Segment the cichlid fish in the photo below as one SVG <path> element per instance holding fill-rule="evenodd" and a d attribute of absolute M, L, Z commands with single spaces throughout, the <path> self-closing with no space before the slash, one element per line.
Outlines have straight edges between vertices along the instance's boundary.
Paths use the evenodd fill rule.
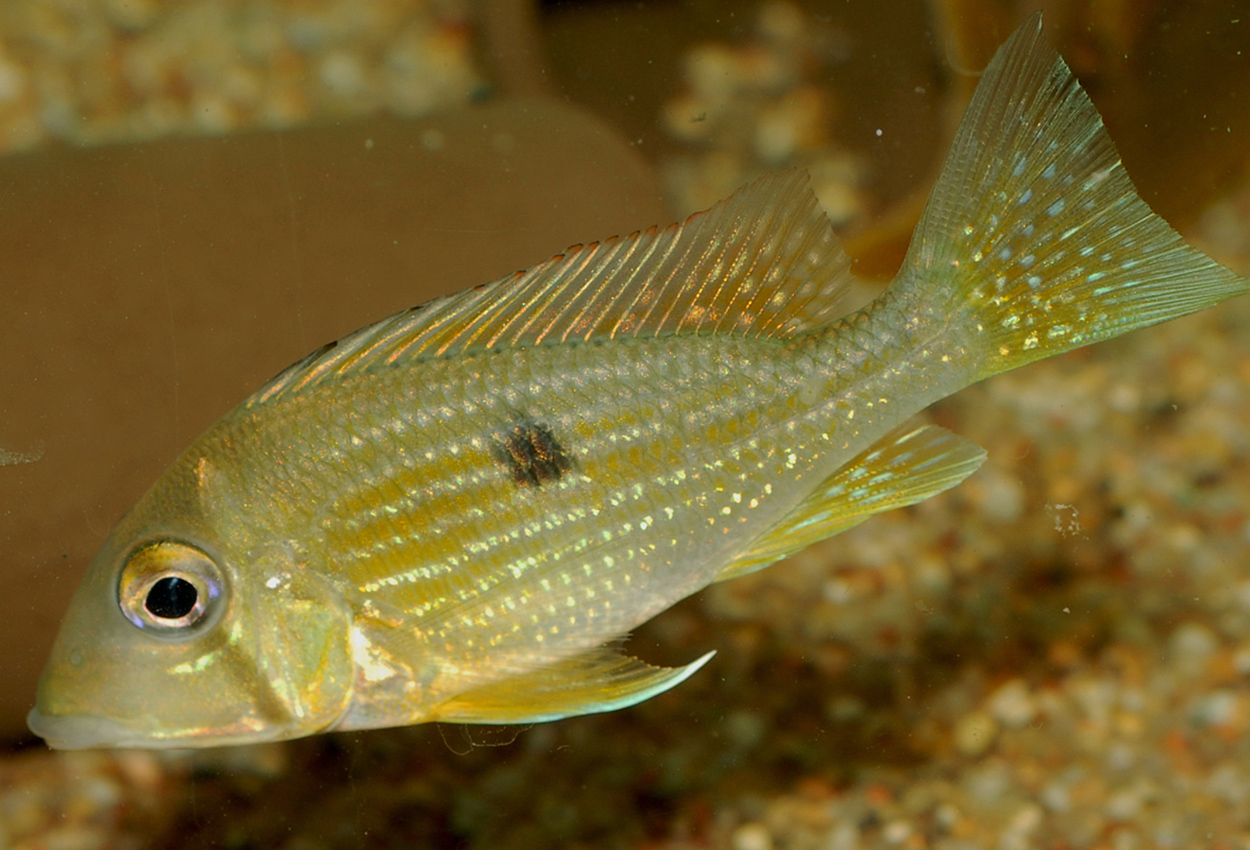
<path fill-rule="evenodd" d="M 995 55 L 966 113 L 898 276 L 870 306 L 839 317 L 851 265 L 801 173 L 766 177 L 684 223 L 573 248 L 526 272 L 409 310 L 358 331 L 296 363 L 220 420 L 185 451 L 113 530 L 75 595 L 43 676 L 29 726 L 55 747 L 199 747 L 440 720 L 473 723 L 535 722 L 626 707 L 675 686 L 709 659 L 673 669 L 652 667 L 620 653 L 620 638 L 644 621 L 707 584 L 749 573 L 889 508 L 915 503 L 959 483 L 982 463 L 983 450 L 938 427 L 905 423 L 931 403 L 989 375 L 1217 304 L 1250 288 L 1245 280 L 1190 247 L 1137 196 L 1094 107 L 1032 18 Z"/>

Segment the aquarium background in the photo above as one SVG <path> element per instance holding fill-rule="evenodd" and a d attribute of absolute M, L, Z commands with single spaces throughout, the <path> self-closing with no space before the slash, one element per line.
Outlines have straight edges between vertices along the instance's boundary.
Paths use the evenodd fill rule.
<path fill-rule="evenodd" d="M 13 0 L 0 7 L 0 561 L 1 729 L 0 846 L 35 848 L 828 848 L 1236 848 L 1250 845 L 1250 298 L 986 381 L 932 408 L 926 417 L 988 448 L 988 463 L 963 485 L 926 503 L 879 517 L 763 572 L 707 589 L 637 631 L 628 648 L 653 663 L 682 664 L 713 648 L 717 658 L 680 688 L 629 710 L 520 729 L 431 725 L 194 754 L 51 753 L 23 730 L 36 679 L 68 596 L 110 526 L 193 437 L 263 381 L 320 344 L 427 298 L 508 274 L 574 244 L 673 220 L 705 206 L 766 171 L 803 166 L 866 279 L 864 297 L 893 274 L 979 69 L 1018 23 L 1040 7 L 1050 36 L 1095 99 L 1142 195 L 1202 250 L 1250 274 L 1250 9 L 1244 2 L 915 0 L 552 2 L 442 0 L 234 2 Z"/>

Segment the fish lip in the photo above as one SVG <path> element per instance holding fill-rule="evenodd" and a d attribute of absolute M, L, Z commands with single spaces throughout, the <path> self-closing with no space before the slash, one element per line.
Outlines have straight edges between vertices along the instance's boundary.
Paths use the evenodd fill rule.
<path fill-rule="evenodd" d="M 260 743 L 282 738 L 281 730 L 224 736 L 175 736 L 165 737 L 149 734 L 113 719 L 96 715 L 81 714 L 67 715 L 45 715 L 37 707 L 30 710 L 26 718 L 29 729 L 44 740 L 50 748 L 61 750 L 100 748 L 127 748 L 183 750 L 242 744 Z"/>
<path fill-rule="evenodd" d="M 104 718 L 86 715 L 64 716 L 46 716 L 36 707 L 28 712 L 26 720 L 28 728 L 36 735 L 42 738 L 52 749 L 80 749 L 109 746 L 120 746 L 129 736 L 125 727 Z"/>
<path fill-rule="evenodd" d="M 36 707 L 29 712 L 26 719 L 29 730 L 44 740 L 51 749 L 67 750 L 106 747 L 166 747 L 180 746 L 177 742 L 151 739 L 124 725 L 108 718 L 92 715 L 45 715 Z"/>

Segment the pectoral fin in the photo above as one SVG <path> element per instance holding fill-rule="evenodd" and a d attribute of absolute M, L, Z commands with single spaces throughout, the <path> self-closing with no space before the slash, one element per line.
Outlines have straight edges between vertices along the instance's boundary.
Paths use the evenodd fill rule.
<path fill-rule="evenodd" d="M 684 667 L 674 668 L 655 667 L 625 655 L 614 647 L 602 647 L 589 653 L 530 672 L 471 690 L 448 701 L 439 708 L 433 719 L 450 722 L 489 724 L 538 723 L 584 714 L 607 712 L 631 706 L 657 695 L 681 683 L 706 663 L 715 652 L 709 652 Z"/>
<path fill-rule="evenodd" d="M 985 451 L 978 446 L 938 426 L 912 424 L 891 432 L 829 478 L 774 527 L 717 576 L 716 581 L 723 581 L 756 571 L 811 544 L 849 529 L 876 513 L 917 503 L 958 484 L 978 468 L 985 458 Z"/>

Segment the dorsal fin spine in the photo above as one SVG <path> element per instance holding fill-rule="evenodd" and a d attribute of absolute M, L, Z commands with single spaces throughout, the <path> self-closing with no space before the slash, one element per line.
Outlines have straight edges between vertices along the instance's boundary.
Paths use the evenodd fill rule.
<path fill-rule="evenodd" d="M 631 276 L 631 283 L 646 269 L 654 267 L 657 271 L 662 272 L 672 263 L 673 253 L 679 244 L 677 239 L 654 240 L 643 257 L 644 262 L 639 264 Z M 633 315 L 635 306 L 649 293 L 648 287 L 638 286 L 635 296 L 628 309 L 620 311 L 610 334 L 614 336 L 621 331 L 621 326 Z M 637 327 L 645 327 L 652 322 L 652 314 L 660 300 L 654 298 L 634 329 L 625 329 L 625 333 L 636 333 Z M 664 229 L 663 236 L 674 236 L 681 228 L 690 228 L 691 222 L 703 216 L 707 213 L 697 213 L 687 218 L 683 225 L 672 224 Z M 670 272 L 654 276 L 660 280 L 668 280 L 672 276 Z M 663 253 L 656 259 L 653 254 L 663 241 Z M 689 254 L 691 245 L 686 245 L 682 255 L 683 261 Z M 667 315 L 658 324 L 667 322 Z"/>
<path fill-rule="evenodd" d="M 565 304 L 556 308 L 553 314 L 548 317 L 544 327 L 534 335 L 536 344 L 540 344 L 545 341 L 547 336 L 573 306 L 581 295 L 596 282 L 597 277 L 591 277 L 584 282 L 580 288 L 567 299 Z M 616 255 L 626 243 L 615 236 L 599 245 L 592 243 L 593 251 L 588 251 L 584 262 L 577 268 L 580 272 L 591 260 L 594 252 L 605 248 L 609 250 L 608 257 L 613 261 L 617 260 Z M 536 311 L 531 317 L 529 322 L 522 332 L 526 331 L 545 314 Z M 549 301 L 554 302 L 558 296 L 558 291 L 553 287 L 549 295 Z"/>

